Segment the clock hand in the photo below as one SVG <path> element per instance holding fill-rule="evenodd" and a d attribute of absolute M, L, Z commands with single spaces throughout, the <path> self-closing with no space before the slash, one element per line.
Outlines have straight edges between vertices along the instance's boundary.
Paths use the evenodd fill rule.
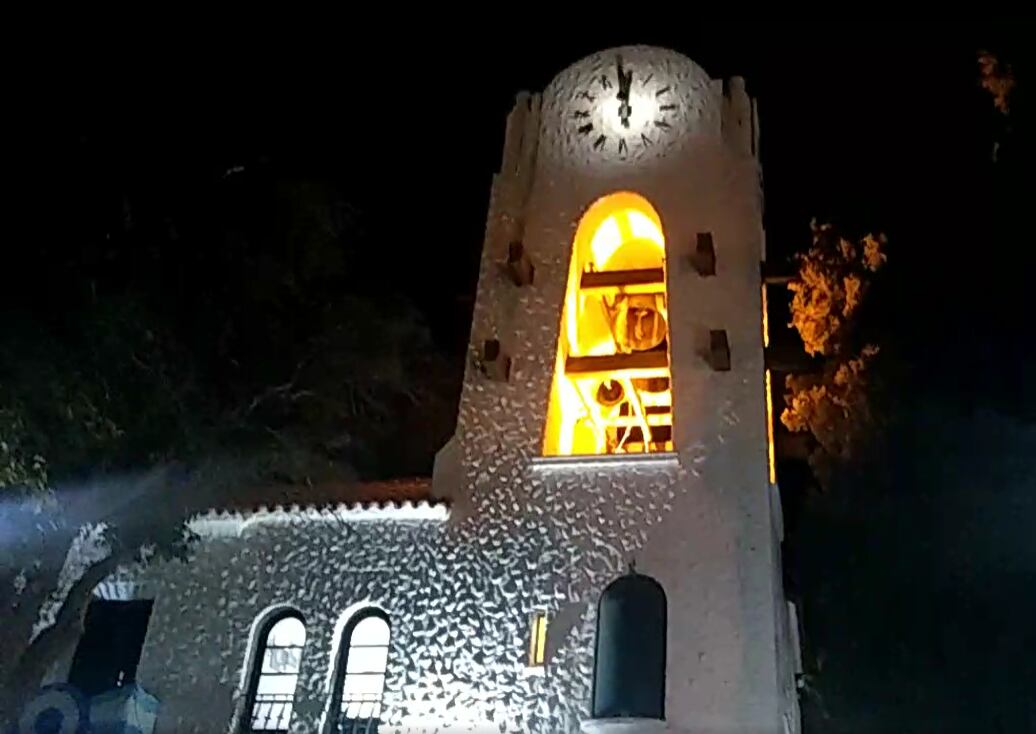
<path fill-rule="evenodd" d="M 621 100 L 628 101 L 632 78 L 632 71 L 626 72 L 623 67 L 622 56 L 617 56 L 617 74 L 619 90 L 617 97 Z"/>
<path fill-rule="evenodd" d="M 629 121 L 632 111 L 631 105 L 629 103 L 629 96 L 632 79 L 632 70 L 628 71 L 623 70 L 622 57 L 618 55 L 617 60 L 617 73 L 619 90 L 617 96 L 620 102 L 619 109 L 620 121 L 624 128 L 629 128 Z"/>

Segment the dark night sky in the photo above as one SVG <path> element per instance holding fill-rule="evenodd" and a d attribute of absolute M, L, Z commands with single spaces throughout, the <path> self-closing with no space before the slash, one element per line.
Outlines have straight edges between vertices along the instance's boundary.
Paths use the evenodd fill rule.
<path fill-rule="evenodd" d="M 397 36 L 366 48 L 333 35 L 194 44 L 182 39 L 95 50 L 86 57 L 63 59 L 57 84 L 33 86 L 34 108 L 48 113 L 35 134 L 47 221 L 40 236 L 74 242 L 88 221 L 103 221 L 114 189 L 175 209 L 233 166 L 244 166 L 243 177 L 265 169 L 332 181 L 350 194 L 368 231 L 384 244 L 370 260 L 373 278 L 400 278 L 425 311 L 445 347 L 458 355 L 464 343 L 491 176 L 499 161 L 505 118 L 517 90 L 543 88 L 555 73 L 587 53 L 621 43 L 650 43 L 682 50 L 715 77 L 742 74 L 760 105 L 770 257 L 781 259 L 808 244 L 810 218 L 831 219 L 853 232 L 884 231 L 890 239 L 887 280 L 875 294 L 881 334 L 902 364 L 898 398 L 909 416 L 878 475 L 894 478 L 871 496 L 849 489 L 841 496 L 802 501 L 791 478 L 783 488 L 795 536 L 786 550 L 793 592 L 801 599 L 808 657 L 823 700 L 806 705 L 808 732 L 1036 731 L 1036 543 L 1027 535 L 1036 518 L 1035 427 L 1036 395 L 1029 381 L 1035 362 L 1030 282 L 1036 261 L 1031 235 L 997 205 L 1030 199 L 1026 177 L 996 174 L 989 155 L 999 128 L 988 99 L 977 86 L 976 51 L 989 47 L 1014 61 L 1022 96 L 1032 80 L 1025 44 L 1033 29 L 1024 24 L 682 24 L 679 35 L 591 34 L 543 39 L 530 32 L 492 43 L 428 35 L 416 44 Z M 1013 130 L 1017 159 L 1030 160 L 1027 130 Z"/>
<path fill-rule="evenodd" d="M 831 218 L 848 228 L 884 230 L 911 260 L 946 269 L 949 278 L 962 276 L 945 255 L 976 240 L 987 224 L 981 220 L 983 183 L 975 173 L 989 158 L 989 109 L 975 83 L 974 49 L 987 45 L 1020 45 L 1021 30 L 1008 26 L 915 26 L 800 24 L 750 25 L 712 22 L 666 37 L 630 38 L 628 34 L 581 34 L 581 38 L 536 38 L 534 53 L 517 33 L 501 42 L 448 42 L 437 36 L 367 48 L 332 43 L 333 37 L 243 43 L 210 41 L 186 52 L 168 40 L 149 48 L 99 50 L 93 59 L 66 69 L 60 86 L 35 88 L 56 129 L 46 154 L 94 183 L 102 176 L 109 187 L 134 187 L 173 205 L 234 165 L 253 172 L 265 166 L 331 180 L 351 192 L 370 226 L 392 241 L 393 266 L 426 294 L 431 315 L 454 324 L 456 313 L 440 303 L 444 287 L 426 281 L 429 264 L 436 267 L 450 292 L 471 293 L 490 179 L 499 161 L 504 119 L 518 89 L 542 89 L 559 69 L 593 50 L 628 41 L 656 43 L 684 51 L 715 77 L 742 74 L 759 100 L 764 140 L 768 241 L 777 257 L 797 250 L 807 238 L 810 217 Z M 429 232 L 422 223 L 449 211 L 450 231 Z M 79 200 L 88 217 L 91 201 Z M 408 216 L 398 216 L 404 201 Z"/>

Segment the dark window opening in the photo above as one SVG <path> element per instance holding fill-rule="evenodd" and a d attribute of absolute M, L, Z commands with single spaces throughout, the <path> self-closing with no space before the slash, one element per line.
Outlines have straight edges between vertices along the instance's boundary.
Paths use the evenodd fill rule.
<path fill-rule="evenodd" d="M 84 630 L 75 652 L 67 682 L 79 689 L 84 695 L 91 696 L 135 682 L 136 674 L 153 605 L 153 600 L 110 601 L 106 600 L 94 600 L 89 605 L 84 622 Z"/>
<path fill-rule="evenodd" d="M 601 595 L 598 606 L 594 677 L 592 700 L 592 714 L 594 718 L 631 718 L 664 719 L 667 630 L 667 603 L 664 591 L 655 579 L 637 573 L 631 568 L 630 573 L 611 583 Z"/>

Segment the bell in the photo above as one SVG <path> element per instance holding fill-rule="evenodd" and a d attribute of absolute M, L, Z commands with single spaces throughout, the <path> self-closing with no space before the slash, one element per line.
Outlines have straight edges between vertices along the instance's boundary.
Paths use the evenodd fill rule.
<path fill-rule="evenodd" d="M 633 380 L 633 385 L 636 390 L 648 393 L 659 393 L 664 392 L 669 389 L 669 378 L 665 377 L 654 377 L 652 378 L 642 378 Z"/>
<path fill-rule="evenodd" d="M 620 403 L 624 398 L 624 390 L 622 386 L 619 382 L 609 379 L 601 382 L 598 388 L 595 396 L 598 403 L 606 407 L 611 407 Z"/>
<path fill-rule="evenodd" d="M 666 336 L 666 322 L 660 311 L 659 296 L 655 294 L 620 295 L 616 305 L 617 309 L 614 325 L 615 339 L 621 352 L 646 351 L 652 349 L 662 343 Z"/>

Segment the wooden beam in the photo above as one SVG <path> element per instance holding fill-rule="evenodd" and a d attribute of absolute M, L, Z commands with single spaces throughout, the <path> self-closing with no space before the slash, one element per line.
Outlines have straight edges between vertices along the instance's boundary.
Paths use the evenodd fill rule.
<path fill-rule="evenodd" d="M 648 269 L 622 270 L 591 272 L 584 272 L 581 278 L 580 287 L 584 290 L 602 288 L 610 288 L 633 285 L 664 285 L 664 272 L 662 268 L 650 268 Z"/>
<path fill-rule="evenodd" d="M 648 414 L 643 417 L 648 425 L 653 427 L 658 426 L 672 426 L 672 413 L 666 414 Z M 641 427 L 641 420 L 636 416 L 618 416 L 608 419 L 608 425 L 621 427 L 632 426 Z"/>
<path fill-rule="evenodd" d="M 764 350 L 764 362 L 766 367 L 776 372 L 809 373 L 819 371 L 820 361 L 807 355 L 802 348 L 789 344 L 772 344 Z"/>
<path fill-rule="evenodd" d="M 716 258 L 712 232 L 701 232 L 697 233 L 695 250 L 691 256 L 691 262 L 696 271 L 703 277 L 714 276 L 716 273 Z"/>
<path fill-rule="evenodd" d="M 481 361 L 481 371 L 489 378 L 495 381 L 508 382 L 512 358 L 502 351 L 499 339 L 488 339 L 483 342 Z"/>
<path fill-rule="evenodd" d="M 647 351 L 622 354 L 596 356 L 570 357 L 566 360 L 565 369 L 565 374 L 578 374 L 600 372 L 612 372 L 621 370 L 640 369 L 656 369 L 668 367 L 668 357 L 665 351 Z"/>
<path fill-rule="evenodd" d="M 523 243 L 519 241 L 514 241 L 509 244 L 507 264 L 507 269 L 510 276 L 515 285 L 520 286 L 532 285 L 534 276 L 534 267 L 527 253 L 524 249 Z"/>
<path fill-rule="evenodd" d="M 708 361 L 714 370 L 719 371 L 729 371 L 731 368 L 731 358 L 728 338 L 725 330 L 710 330 L 710 341 Z"/>
<path fill-rule="evenodd" d="M 786 269 L 790 266 L 766 261 L 760 261 L 760 275 L 763 282 L 768 285 L 786 285 L 798 275 L 797 269 L 791 272 Z"/>

